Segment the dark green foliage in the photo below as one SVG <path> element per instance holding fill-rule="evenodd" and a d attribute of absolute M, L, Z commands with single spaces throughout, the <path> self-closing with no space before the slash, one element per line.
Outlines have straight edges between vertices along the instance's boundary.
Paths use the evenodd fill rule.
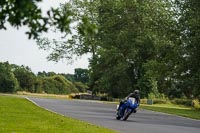
<path fill-rule="evenodd" d="M 124 60 L 123 57 L 121 57 L 112 50 L 113 52 L 106 53 L 102 54 L 101 58 L 100 58 L 94 61 L 99 62 L 99 63 L 94 65 L 93 68 L 94 71 L 92 71 L 91 76 L 92 81 L 90 82 L 90 86 L 92 87 L 94 92 L 97 92 L 106 93 L 110 96 L 117 97 L 122 97 L 133 91 L 132 87 L 131 78 L 129 77 L 129 73 L 127 70 L 129 66 L 127 64 Z M 113 56 L 111 55 L 112 53 L 113 55 Z M 114 56 L 115 53 L 115 58 Z"/>
<path fill-rule="evenodd" d="M 192 100 L 190 99 L 176 99 L 178 98 L 171 100 L 172 103 L 182 105 L 188 106 L 192 106 Z"/>
<path fill-rule="evenodd" d="M 30 68 L 23 66 L 23 65 L 19 67 L 20 66 L 12 65 L 12 70 L 19 83 L 20 89 L 20 90 L 24 90 L 30 92 L 36 92 L 35 87 L 36 77 L 33 72 L 32 72 Z"/>
<path fill-rule="evenodd" d="M 42 10 L 38 7 L 38 3 L 42 1 L 43 0 L 1 0 L 0 3 L 0 30 L 3 29 L 7 30 L 5 24 L 8 23 L 12 26 L 18 28 L 22 26 L 26 26 L 30 29 L 25 33 L 28 35 L 29 39 L 32 38 L 37 39 L 42 32 L 47 32 L 49 28 L 53 26 L 60 30 L 62 33 L 67 34 L 71 32 L 71 28 L 70 25 L 72 22 L 71 18 L 74 15 L 72 11 L 68 10 L 68 6 L 63 6 L 63 8 L 51 8 L 51 9 L 47 11 L 45 15 L 42 14 Z M 82 17 L 84 18 L 79 18 L 80 23 L 81 22 L 82 26 L 79 27 L 79 30 L 83 32 L 80 33 L 84 34 L 92 32 L 94 27 L 94 24 L 92 24 L 87 21 L 87 17 Z"/>
<path fill-rule="evenodd" d="M 43 91 L 46 93 L 53 94 L 56 93 L 54 94 L 59 94 L 59 91 L 56 86 L 56 81 L 55 81 L 51 78 L 44 78 L 42 81 L 42 85 Z"/>
<path fill-rule="evenodd" d="M 11 93 L 17 91 L 18 87 L 19 89 L 19 85 L 17 81 L 17 80 L 11 70 L 11 67 L 8 62 L 2 63 L 0 61 L 0 92 L 9 93 L 7 92 Z"/>
<path fill-rule="evenodd" d="M 6 29 L 5 24 L 7 22 L 8 22 L 14 27 L 20 27 L 23 25 L 25 25 L 29 27 L 30 29 L 31 30 L 25 33 L 28 34 L 29 38 L 35 38 L 39 35 L 37 34 L 42 32 L 42 31 L 46 32 L 47 30 L 47 26 L 46 26 L 48 22 L 48 18 L 43 17 L 40 9 L 37 7 L 36 2 L 42 1 L 40 0 L 1 0 L 0 5 L 0 29 Z"/>
<path fill-rule="evenodd" d="M 100 1 L 100 5 L 97 5 L 98 15 L 96 19 L 98 24 L 99 30 L 98 34 L 94 38 L 93 40 L 98 40 L 98 48 L 96 54 L 98 55 L 91 60 L 92 71 L 91 76 L 92 80 L 91 85 L 95 91 L 101 91 L 105 92 L 114 97 L 122 97 L 133 91 L 136 87 L 140 89 L 143 97 L 147 97 L 148 93 L 159 87 L 157 84 L 158 76 L 164 73 L 158 73 L 158 75 L 151 75 L 155 73 L 153 72 L 149 75 L 149 68 L 145 67 L 146 64 L 151 64 L 151 61 L 156 61 L 154 62 L 159 63 L 159 58 L 164 58 L 159 56 L 159 52 L 164 50 L 160 49 L 166 45 L 169 41 L 171 36 L 167 37 L 167 34 L 171 32 L 173 20 L 172 18 L 172 13 L 169 9 L 169 3 L 162 1 L 134 1 L 130 2 L 126 1 Z M 162 78 L 166 78 L 168 76 L 168 72 L 167 74 Z M 169 25 L 165 24 L 169 22 L 170 24 Z M 165 27 L 166 32 L 163 31 Z M 167 29 L 170 27 L 171 29 Z"/>
<path fill-rule="evenodd" d="M 37 75 L 39 77 L 46 77 L 47 75 L 48 74 L 44 71 L 42 72 L 38 72 Z"/>
<path fill-rule="evenodd" d="M 81 82 L 73 82 L 73 83 L 75 86 L 79 91 L 80 92 L 86 92 L 88 88 L 89 87 Z"/>
<path fill-rule="evenodd" d="M 75 82 L 74 74 L 60 74 L 62 75 L 68 80 L 72 82 Z"/>
<path fill-rule="evenodd" d="M 62 76 L 60 75 L 57 75 L 48 77 L 42 79 L 42 87 L 45 93 L 58 94 L 69 94 L 73 92 L 76 93 L 74 92 L 78 92 L 78 91 L 74 85 Z"/>
<path fill-rule="evenodd" d="M 43 93 L 42 83 L 42 79 L 39 77 L 38 76 L 35 82 L 34 87 L 35 93 Z"/>
<path fill-rule="evenodd" d="M 174 3 L 178 1 L 160 1 L 134 1 L 130 2 L 122 1 L 102 1 L 96 6 L 98 10 L 98 14 L 96 19 L 99 29 L 98 35 L 93 38 L 98 41 L 97 48 L 96 56 L 91 59 L 91 86 L 94 91 L 105 92 L 115 97 L 119 97 L 132 89 L 136 87 L 140 88 L 142 97 L 147 97 L 151 91 L 157 98 L 160 94 L 164 94 L 171 98 L 176 97 L 181 97 L 185 95 L 189 98 L 194 97 L 199 97 L 199 74 L 199 38 L 199 8 L 199 1 L 193 1 L 189 0 L 185 1 L 179 1 L 179 4 Z"/>
<path fill-rule="evenodd" d="M 61 94 L 67 94 L 81 92 L 85 92 L 88 88 L 84 83 L 78 82 L 72 82 L 68 80 L 64 77 L 68 75 L 69 75 L 74 78 L 74 75 L 70 74 L 62 74 L 64 75 L 57 74 L 53 72 L 48 72 L 42 71 L 44 72 L 38 72 L 37 76 L 32 72 L 30 68 L 22 65 L 23 66 L 19 66 L 12 64 L 10 64 L 7 62 L 3 63 L 0 63 L 0 92 L 7 92 L 11 93 L 17 91 L 26 91 L 34 93 L 42 93 Z"/>
<path fill-rule="evenodd" d="M 153 99 L 153 104 L 167 104 L 167 100 L 161 99 Z"/>
<path fill-rule="evenodd" d="M 180 37 L 181 35 L 179 56 L 180 56 L 179 61 L 179 66 L 177 70 L 178 71 L 177 73 L 179 74 L 177 78 L 179 82 L 178 81 L 178 85 L 181 89 L 184 94 L 188 97 L 196 97 L 200 99 L 200 59 L 200 52 L 199 54 L 200 48 L 200 24 L 199 26 L 200 20 L 200 1 L 198 0 L 188 0 L 184 1 L 176 0 L 178 4 L 180 10 L 181 16 L 179 20 L 180 21 L 180 25 L 179 25 L 181 33 Z"/>
<path fill-rule="evenodd" d="M 76 68 L 75 71 L 74 76 L 74 80 L 78 82 L 87 83 L 88 83 L 89 79 L 89 74 L 88 69 Z"/>
<path fill-rule="evenodd" d="M 115 100 L 111 97 L 105 96 L 103 96 L 99 99 L 102 101 L 113 101 Z"/>
<path fill-rule="evenodd" d="M 147 97 L 151 94 L 158 98 L 163 94 L 170 98 L 181 98 L 185 96 L 188 98 L 200 99 L 200 42 L 200 0 L 148 0 L 144 1 L 140 0 L 128 1 L 120 0 L 116 1 L 106 0 L 84 1 L 74 0 L 70 0 L 69 3 L 62 5 L 60 9 L 53 9 L 48 12 L 48 16 L 53 19 L 53 23 L 59 29 L 67 34 L 70 30 L 69 25 L 72 21 L 76 23 L 75 28 L 77 32 L 73 32 L 71 37 L 66 40 L 64 39 L 60 41 L 53 40 L 52 42 L 45 38 L 38 41 L 38 45 L 45 50 L 53 50 L 48 58 L 49 60 L 58 61 L 61 59 L 65 59 L 69 60 L 73 59 L 73 55 L 79 56 L 84 54 L 91 53 L 90 66 L 90 70 L 76 69 L 74 75 L 62 75 L 70 81 L 79 81 L 83 83 L 88 83 L 89 88 L 94 94 L 105 93 L 109 96 L 114 97 L 124 97 L 136 88 L 140 89 L 142 97 Z M 38 9 L 33 1 L 27 1 L 27 3 L 23 0 L 21 4 L 27 5 L 28 2 L 31 6 L 26 9 L 17 9 L 22 6 L 17 4 L 21 2 L 16 1 L 13 8 L 5 8 L 12 5 L 5 2 L 9 1 L 4 0 L 0 2 L 0 12 L 0 27 L 3 28 L 4 23 L 8 21 L 14 26 L 19 25 L 27 19 L 30 15 L 34 16 L 34 14 L 24 13 L 21 11 L 36 9 L 36 14 L 35 23 L 27 23 L 23 25 L 30 25 L 33 29 L 33 33 L 40 31 L 37 27 L 41 25 L 39 20 L 43 20 L 40 9 Z M 55 73 L 49 73 L 43 72 L 38 74 L 41 79 L 45 78 L 45 81 L 36 81 L 35 85 L 40 86 L 44 83 L 44 86 L 51 92 L 60 93 L 54 88 L 59 88 L 64 85 L 62 78 L 55 78 Z M 19 20 L 12 16 L 8 10 L 12 10 L 16 13 L 21 12 L 22 16 L 19 15 Z M 79 88 L 80 92 L 84 90 Z M 8 17 L 4 17 L 7 13 Z M 28 19 L 32 20 L 32 16 Z M 10 3 L 15 2 L 11 0 Z M 51 85 L 54 89 L 52 91 Z M 65 92 L 63 89 L 61 92 Z"/>

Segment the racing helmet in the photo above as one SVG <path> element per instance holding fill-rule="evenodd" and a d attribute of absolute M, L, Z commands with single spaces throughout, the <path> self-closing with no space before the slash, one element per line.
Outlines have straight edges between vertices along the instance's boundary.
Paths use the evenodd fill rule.
<path fill-rule="evenodd" d="M 139 90 L 134 90 L 134 94 L 137 95 L 139 95 Z"/>

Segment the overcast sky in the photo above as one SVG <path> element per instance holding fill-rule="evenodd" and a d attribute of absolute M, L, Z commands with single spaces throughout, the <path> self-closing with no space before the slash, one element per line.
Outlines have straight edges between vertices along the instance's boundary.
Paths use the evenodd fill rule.
<path fill-rule="evenodd" d="M 59 63 L 51 62 L 47 61 L 46 57 L 47 57 L 49 53 L 48 52 L 43 50 L 39 50 L 34 40 L 29 40 L 27 35 L 24 33 L 28 30 L 24 27 L 23 27 L 18 30 L 13 28 L 9 26 L 7 26 L 7 30 L 0 30 L 0 62 L 4 62 L 7 61 L 11 64 L 24 65 L 30 67 L 33 72 L 36 73 L 40 71 L 45 71 L 47 72 L 52 71 L 58 73 L 74 73 L 74 69 L 77 68 L 88 68 L 88 55 L 83 56 L 77 60 L 75 60 L 73 64 L 70 65 L 65 62 L 60 61 Z M 44 11 L 48 10 L 51 6 L 56 7 L 58 7 L 60 3 L 66 2 L 68 0 L 43 0 L 43 1 L 40 5 L 43 11 Z"/>

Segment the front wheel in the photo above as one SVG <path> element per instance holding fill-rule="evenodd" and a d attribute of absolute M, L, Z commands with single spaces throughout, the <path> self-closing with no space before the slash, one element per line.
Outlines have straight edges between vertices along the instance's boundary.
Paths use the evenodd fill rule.
<path fill-rule="evenodd" d="M 124 113 L 123 119 L 124 121 L 127 120 L 131 113 L 131 111 L 127 109 L 126 109 Z"/>

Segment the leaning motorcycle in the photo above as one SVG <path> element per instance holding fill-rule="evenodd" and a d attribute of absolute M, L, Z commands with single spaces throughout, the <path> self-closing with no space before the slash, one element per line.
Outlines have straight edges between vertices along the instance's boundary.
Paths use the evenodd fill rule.
<path fill-rule="evenodd" d="M 135 99 L 136 98 L 130 97 L 119 107 L 119 105 L 117 105 L 117 109 L 116 118 L 118 120 L 122 119 L 123 120 L 127 120 L 130 115 L 135 111 L 138 106 L 138 104 Z"/>

